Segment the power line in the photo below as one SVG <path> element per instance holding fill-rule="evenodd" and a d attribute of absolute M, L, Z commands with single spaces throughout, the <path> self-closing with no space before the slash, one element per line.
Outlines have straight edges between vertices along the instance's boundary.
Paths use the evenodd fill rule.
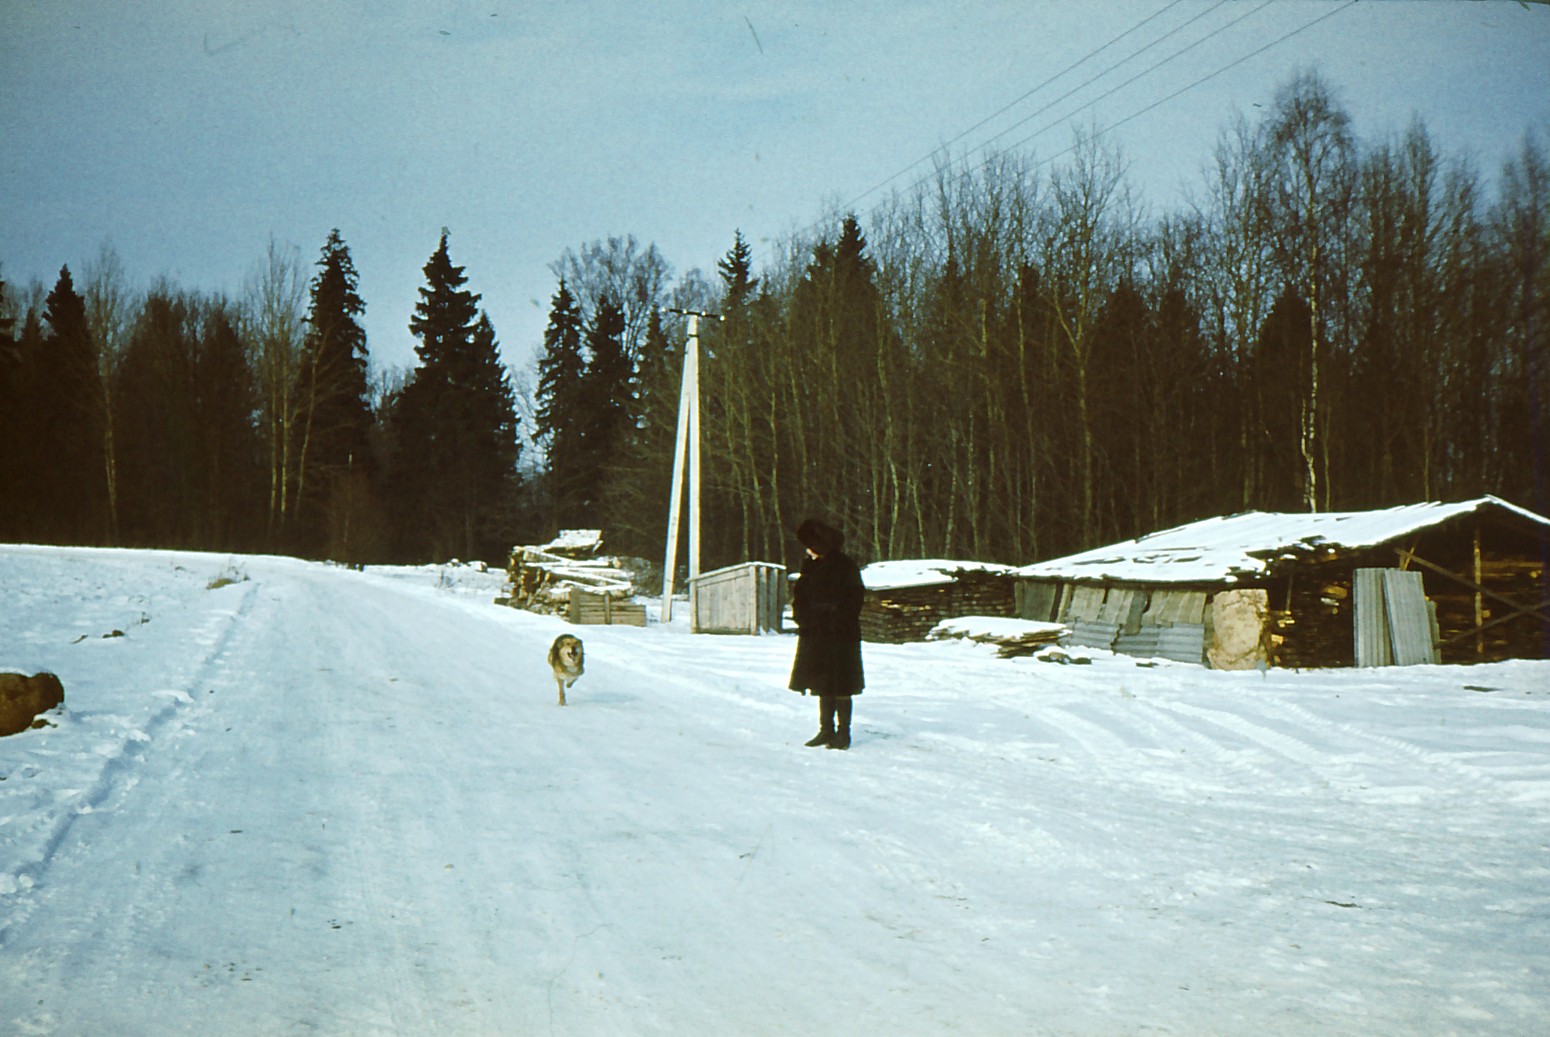
<path fill-rule="evenodd" d="M 1245 55 L 1203 76 L 1169 95 L 1154 102 L 1124 118 L 1103 128 L 1095 133 L 1095 138 L 1110 132 L 1176 98 L 1192 89 L 1241 64 L 1320 23 L 1354 6 L 1360 0 L 1349 0 L 1349 2 L 1316 18 Z M 1049 164 L 1075 150 L 1078 145 L 1074 144 L 1046 160 L 1044 164 Z M 1015 146 L 1020 146 L 1033 138 L 1029 137 Z"/>
<path fill-rule="evenodd" d="M 1103 69 L 982 143 L 982 148 L 1072 96 L 1165 41 L 1187 29 L 1225 4 L 1229 0 L 1219 0 L 1215 4 Z M 1175 0 L 1164 8 L 1145 18 L 991 115 L 961 133 L 942 147 L 948 147 L 980 128 L 1045 87 L 1142 28 L 1178 4 L 1181 0 Z M 1260 7 L 1195 41 L 1085 105 L 1066 115 L 1053 126 L 1103 99 L 1262 9 L 1273 0 L 1264 0 Z M 857 196 L 843 208 L 853 212 L 856 204 L 872 193 L 896 179 L 942 150 L 938 148 L 877 185 Z M 909 186 L 917 187 L 929 180 L 928 176 L 916 180 Z M 808 226 L 808 232 L 821 226 L 822 220 Z M 1048 126 L 1036 132 L 1034 137 L 1048 130 Z M 950 159 L 947 164 L 949 168 L 957 162 Z"/>
<path fill-rule="evenodd" d="M 1048 86 L 1163 15 L 1184 0 L 1174 0 L 1165 7 L 1150 15 L 1029 90 L 945 143 L 859 194 L 846 205 L 847 209 L 853 208 L 857 202 L 891 183 L 941 151 L 950 147 L 994 120 Z M 1121 64 L 1147 49 L 1143 48 L 1117 64 Z M 1074 89 L 1079 90 L 1094 80 L 1090 79 Z M 1096 79 L 1119 65 L 1115 65 L 1101 73 Z M 1072 90 L 1052 104 L 1070 96 Z M 1228 1 L 1220 0 L 1217 6 Z"/>
<path fill-rule="evenodd" d="M 1325 13 L 1197 79 L 1168 95 L 1095 132 L 1092 139 L 1101 137 L 1172 100 L 1354 6 L 1360 0 L 1350 0 L 1345 4 Z M 1259 6 L 1184 47 L 1096 98 L 1012 145 L 1012 149 L 1018 148 L 1150 73 L 1261 11 L 1274 0 L 1265 0 Z M 1167 7 L 1133 26 L 954 138 L 945 147 L 962 139 L 1053 82 L 1139 29 L 1181 1 L 1175 0 Z M 984 147 L 1142 53 L 1186 28 L 1227 1 L 1223 0 L 1206 11 L 1127 56 L 1042 108 L 985 141 Z M 856 202 L 891 182 L 942 150 L 938 148 L 854 199 L 846 208 L 852 211 Z M 1079 145 L 1073 144 L 1038 164 L 1049 165 L 1075 150 Z M 994 158 L 988 157 L 975 168 L 985 168 Z M 922 178 L 911 185 L 917 187 L 929 178 Z M 809 232 L 824 222 L 820 221 L 808 227 Z"/>
<path fill-rule="evenodd" d="M 984 142 L 981 147 L 987 146 L 1078 92 L 1153 47 L 1176 35 L 1225 4 L 1229 0 L 1221 0 L 1216 4 L 1086 81 L 1077 87 L 1020 120 Z M 1055 125 L 1088 108 L 1166 63 L 1209 39 L 1268 5 L 1273 0 L 1264 0 L 1260 7 L 1195 41 L 1169 57 L 1160 61 L 1096 98 L 1062 117 Z M 1046 131 L 1042 129 L 1033 136 Z"/>

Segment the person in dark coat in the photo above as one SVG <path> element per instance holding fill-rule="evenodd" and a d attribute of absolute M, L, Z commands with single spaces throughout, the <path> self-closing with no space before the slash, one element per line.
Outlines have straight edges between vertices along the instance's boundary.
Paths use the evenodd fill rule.
<path fill-rule="evenodd" d="M 804 694 L 811 692 L 820 698 L 820 731 L 804 744 L 842 750 L 849 748 L 853 697 L 864 690 L 859 617 L 864 589 L 858 565 L 840 550 L 844 534 L 816 519 L 807 519 L 795 531 L 807 554 L 792 592 L 792 612 L 800 632 L 789 688 Z"/>

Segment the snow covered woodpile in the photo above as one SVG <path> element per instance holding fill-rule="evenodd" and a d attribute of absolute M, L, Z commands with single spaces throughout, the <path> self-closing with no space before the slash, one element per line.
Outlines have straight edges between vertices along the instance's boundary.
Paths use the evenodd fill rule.
<path fill-rule="evenodd" d="M 1063 624 L 1033 621 L 997 616 L 965 616 L 940 622 L 927 635 L 927 640 L 969 640 L 977 643 L 997 645 L 999 657 L 1006 658 L 1032 655 L 1059 642 L 1070 633 Z"/>
<path fill-rule="evenodd" d="M 1425 503 L 1365 512 L 1317 513 L 1251 513 L 1208 519 L 1125 542 L 1017 569 L 1017 614 L 1026 619 L 1063 622 L 1072 628 L 1072 642 L 1140 655 L 1153 654 L 1231 669 L 1276 665 L 1298 667 L 1368 665 L 1428 661 L 1461 662 L 1550 657 L 1550 519 L 1493 496 L 1455 503 Z"/>
<path fill-rule="evenodd" d="M 610 602 L 626 603 L 638 592 L 638 575 L 646 564 L 636 559 L 601 555 L 603 539 L 600 530 L 590 529 L 561 530 L 555 539 L 543 545 L 514 547 L 509 561 L 507 594 L 496 602 L 531 611 L 563 615 L 568 613 L 573 589 L 596 596 L 606 596 Z"/>
<path fill-rule="evenodd" d="M 931 560 L 903 560 L 871 563 L 861 570 L 866 591 L 860 617 L 863 641 L 878 643 L 904 643 L 925 640 L 932 629 L 944 620 L 965 616 L 1014 617 L 1012 567 L 974 561 Z"/>

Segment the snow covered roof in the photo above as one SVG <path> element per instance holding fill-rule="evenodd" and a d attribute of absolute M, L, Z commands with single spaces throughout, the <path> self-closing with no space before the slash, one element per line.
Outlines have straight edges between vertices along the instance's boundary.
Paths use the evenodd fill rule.
<path fill-rule="evenodd" d="M 875 591 L 948 584 L 955 582 L 959 575 L 966 572 L 985 572 L 995 574 L 1008 574 L 1014 571 L 1014 567 L 993 563 L 931 559 L 876 561 L 862 568 L 863 583 L 868 590 Z"/>
<path fill-rule="evenodd" d="M 1316 513 L 1275 513 L 1251 512 L 1202 520 L 1132 540 L 1015 569 L 1015 576 L 1031 578 L 1152 583 L 1218 583 L 1264 575 L 1275 560 L 1322 548 L 1356 548 L 1377 546 L 1488 507 L 1499 508 L 1550 528 L 1550 520 L 1492 495 L 1457 503 L 1422 503 L 1375 511 Z"/>

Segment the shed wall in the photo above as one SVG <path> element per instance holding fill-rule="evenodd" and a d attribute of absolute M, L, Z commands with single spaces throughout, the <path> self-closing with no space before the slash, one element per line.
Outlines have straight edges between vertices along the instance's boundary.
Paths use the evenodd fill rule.
<path fill-rule="evenodd" d="M 696 577 L 692 585 L 692 629 L 698 633 L 755 634 L 782 631 L 782 615 L 785 605 L 785 567 L 772 563 L 750 562 L 721 569 Z"/>

